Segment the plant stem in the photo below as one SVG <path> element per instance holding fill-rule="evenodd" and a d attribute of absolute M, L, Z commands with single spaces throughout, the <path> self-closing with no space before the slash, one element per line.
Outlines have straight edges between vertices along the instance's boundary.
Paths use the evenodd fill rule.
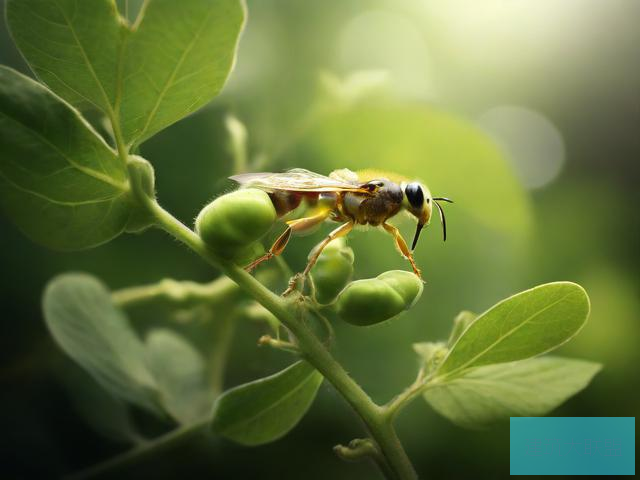
<path fill-rule="evenodd" d="M 151 455 L 156 455 L 160 452 L 170 449 L 200 434 L 205 435 L 208 431 L 209 419 L 205 419 L 191 425 L 179 428 L 168 433 L 153 440 L 142 444 L 122 454 L 67 477 L 70 480 L 79 480 L 91 478 L 96 478 L 106 474 L 113 474 L 114 470 L 124 468 L 131 464 L 139 462 L 141 458 Z"/>
<path fill-rule="evenodd" d="M 427 379 L 419 377 L 416 381 L 401 393 L 395 397 L 383 407 L 385 416 L 392 422 L 399 411 L 411 402 L 415 398 L 436 383 L 427 378 Z"/>
<path fill-rule="evenodd" d="M 221 277 L 211 282 L 202 284 L 190 281 L 178 281 L 171 279 L 164 279 L 158 283 L 121 289 L 112 293 L 112 299 L 116 305 L 124 308 L 161 299 L 179 304 L 190 303 L 215 303 L 228 300 L 235 297 L 238 291 L 237 285 L 226 277 Z"/>
<path fill-rule="evenodd" d="M 119 107 L 116 102 L 115 110 L 110 107 L 108 114 L 111 125 L 112 130 L 118 156 L 120 158 L 124 165 L 126 165 L 128 161 L 129 149 L 125 143 L 122 134 L 118 117 L 119 115 L 117 111 Z"/>
<path fill-rule="evenodd" d="M 291 332 L 297 340 L 301 356 L 314 366 L 336 389 L 347 401 L 363 420 L 385 459 L 394 478 L 403 480 L 408 479 L 416 479 L 417 475 L 400 442 L 391 423 L 385 413 L 385 409 L 377 405 L 348 374 L 334 358 L 306 323 L 297 319 L 292 313 L 291 303 L 296 300 L 288 300 L 273 293 L 243 269 L 228 261 L 218 258 L 204 243 L 200 237 L 165 210 L 153 199 L 147 197 L 145 202 L 151 214 L 155 217 L 158 226 L 186 245 L 197 253 L 210 264 L 221 269 L 224 273 L 247 293 L 279 319 Z"/>
<path fill-rule="evenodd" d="M 211 367 L 210 382 L 214 398 L 217 398 L 224 390 L 224 376 L 229 352 L 234 330 L 234 325 L 236 319 L 234 314 L 223 317 L 217 326 L 216 335 L 212 351 L 209 360 Z"/>

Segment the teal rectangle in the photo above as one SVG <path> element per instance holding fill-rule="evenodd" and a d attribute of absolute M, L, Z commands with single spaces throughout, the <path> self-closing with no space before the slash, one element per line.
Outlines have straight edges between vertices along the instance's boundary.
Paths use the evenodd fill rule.
<path fill-rule="evenodd" d="M 635 417 L 510 417 L 510 475 L 635 475 Z"/>

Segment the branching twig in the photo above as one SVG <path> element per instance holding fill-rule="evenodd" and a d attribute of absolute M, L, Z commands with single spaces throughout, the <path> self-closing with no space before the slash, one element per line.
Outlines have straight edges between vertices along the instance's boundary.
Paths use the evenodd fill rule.
<path fill-rule="evenodd" d="M 276 295 L 245 271 L 231 262 L 217 257 L 204 243 L 197 234 L 176 219 L 164 209 L 153 199 L 141 194 L 138 198 L 146 207 L 156 220 L 158 226 L 192 249 L 210 264 L 220 269 L 243 290 L 277 317 L 284 326 L 295 336 L 301 356 L 311 363 L 341 394 L 360 416 L 365 423 L 385 460 L 394 478 L 405 479 L 416 479 L 417 475 L 400 442 L 391 422 L 385 414 L 385 409 L 374 403 L 370 398 L 333 357 L 309 327 L 291 313 L 291 301 Z"/>
<path fill-rule="evenodd" d="M 176 304 L 191 303 L 216 303 L 235 298 L 239 291 L 236 284 L 226 277 L 221 277 L 209 283 L 198 283 L 190 281 L 178 281 L 170 279 L 165 279 L 155 284 L 125 288 L 112 292 L 112 299 L 116 305 L 124 308 L 154 301 L 160 299 L 169 301 Z"/>

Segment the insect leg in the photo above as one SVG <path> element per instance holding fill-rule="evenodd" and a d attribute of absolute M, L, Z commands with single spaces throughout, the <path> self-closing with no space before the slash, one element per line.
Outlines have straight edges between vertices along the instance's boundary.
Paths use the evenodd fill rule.
<path fill-rule="evenodd" d="M 295 290 L 297 281 L 300 277 L 303 283 L 306 277 L 309 273 L 311 269 L 315 264 L 323 250 L 332 240 L 347 235 L 352 230 L 354 225 L 353 222 L 350 221 L 341 225 L 331 232 L 312 250 L 308 263 L 303 272 L 295 275 L 291 280 L 287 289 L 283 294 L 284 297 Z"/>
<path fill-rule="evenodd" d="M 264 254 L 260 257 L 256 259 L 243 268 L 247 271 L 250 272 L 263 262 L 268 260 L 275 256 L 280 255 L 285 248 L 291 236 L 292 230 L 291 226 L 287 226 L 286 230 L 279 236 L 269 250 Z"/>
<path fill-rule="evenodd" d="M 397 246 L 400 252 L 410 263 L 412 267 L 415 274 L 420 278 L 422 278 L 421 271 L 417 266 L 414 260 L 413 255 L 406 242 L 402 236 L 400 232 L 395 226 L 385 223 L 382 224 L 384 229 L 394 237 Z"/>
<path fill-rule="evenodd" d="M 293 232 L 301 232 L 310 229 L 323 222 L 329 215 L 330 211 L 323 211 L 312 216 L 288 221 L 286 230 L 279 236 L 269 250 L 265 254 L 253 261 L 245 267 L 245 271 L 251 271 L 257 267 L 261 263 L 281 254 L 283 252 L 289 241 Z"/>

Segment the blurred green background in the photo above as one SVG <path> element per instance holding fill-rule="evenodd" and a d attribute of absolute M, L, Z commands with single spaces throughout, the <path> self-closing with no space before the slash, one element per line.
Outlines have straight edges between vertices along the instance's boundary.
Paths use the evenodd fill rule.
<path fill-rule="evenodd" d="M 224 179 L 234 171 L 224 119 L 230 112 L 248 126 L 250 156 L 264 169 L 308 168 L 327 175 L 333 168 L 382 168 L 424 180 L 434 194 L 456 199 L 455 205 L 445 205 L 450 239 L 443 245 L 437 221 L 424 232 L 416 253 L 427 282 L 423 297 L 413 310 L 395 321 L 365 329 L 337 323 L 336 355 L 376 401 L 384 402 L 412 381 L 418 363 L 410 343 L 445 338 L 454 316 L 462 309 L 482 311 L 507 295 L 547 281 L 570 280 L 583 284 L 592 299 L 592 315 L 585 329 L 558 353 L 601 362 L 606 366 L 590 387 L 553 413 L 570 416 L 635 416 L 638 411 L 640 344 L 640 236 L 638 179 L 640 154 L 640 2 L 633 0 L 552 0 L 487 1 L 349 0 L 329 2 L 248 1 L 249 19 L 241 41 L 236 67 L 221 96 L 203 110 L 160 133 L 142 146 L 141 154 L 155 165 L 160 202 L 187 224 L 211 198 L 234 187 Z M 64 380 L 75 367 L 55 347 L 44 326 L 40 308 L 41 291 L 50 277 L 72 269 L 92 272 L 114 288 L 154 282 L 164 277 L 208 281 L 217 275 L 198 258 L 159 231 L 123 236 L 95 250 L 72 253 L 51 252 L 29 242 L 4 217 L 0 217 L 0 251 L 2 308 L 0 362 L 0 447 L 3 478 L 57 476 L 81 469 L 123 451 L 123 446 L 107 440 L 90 429 L 79 414 Z M 332 454 L 331 446 L 362 435 L 362 426 L 326 382 L 310 412 L 290 435 L 268 446 L 248 449 L 214 438 L 207 444 L 187 444 L 133 471 L 163 477 L 200 473 L 211 478 L 379 478 L 377 471 L 369 464 L 344 464 Z M 473 433 L 447 423 L 419 399 L 399 417 L 398 431 L 423 478 L 496 478 L 508 476 L 508 427 Z M 227 387 L 272 373 L 291 360 L 284 354 L 254 347 L 261 330 L 252 323 L 237 326 L 226 383 Z M 349 238 L 356 255 L 356 276 L 363 279 L 393 268 L 407 268 L 387 234 L 373 230 L 355 233 Z M 295 271 L 302 268 L 309 250 L 322 234 L 293 240 L 284 256 Z M 3 23 L 0 27 L 0 63 L 28 72 Z M 415 224 L 405 219 L 397 224 L 410 239 Z"/>

